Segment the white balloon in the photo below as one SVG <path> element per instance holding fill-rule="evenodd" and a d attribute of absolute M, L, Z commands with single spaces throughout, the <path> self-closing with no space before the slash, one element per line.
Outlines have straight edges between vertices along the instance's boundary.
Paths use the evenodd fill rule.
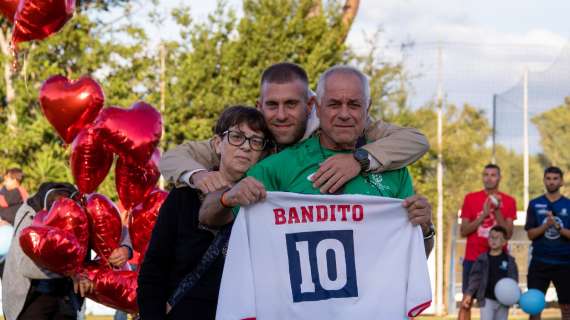
<path fill-rule="evenodd" d="M 14 230 L 12 226 L 10 225 L 2 225 L 4 226 L 0 226 L 0 257 L 6 255 L 9 249 L 13 235 Z"/>
<path fill-rule="evenodd" d="M 521 291 L 517 283 L 514 279 L 510 278 L 503 278 L 497 282 L 494 289 L 495 295 L 498 301 L 502 304 L 506 306 L 511 306 L 518 302 L 521 295 Z"/>

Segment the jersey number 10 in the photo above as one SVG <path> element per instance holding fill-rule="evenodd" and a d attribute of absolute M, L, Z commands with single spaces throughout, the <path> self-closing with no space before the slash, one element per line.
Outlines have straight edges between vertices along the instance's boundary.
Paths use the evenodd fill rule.
<path fill-rule="evenodd" d="M 333 231 L 320 231 L 286 234 L 286 238 L 291 288 L 294 302 L 326 300 L 333 298 L 357 297 L 358 293 L 354 254 L 353 230 L 335 230 Z"/>

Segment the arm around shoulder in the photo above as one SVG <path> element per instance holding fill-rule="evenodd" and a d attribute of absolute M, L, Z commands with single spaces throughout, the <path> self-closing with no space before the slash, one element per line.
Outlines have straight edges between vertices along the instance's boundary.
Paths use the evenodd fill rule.
<path fill-rule="evenodd" d="M 211 140 L 206 140 L 202 141 L 188 141 L 169 150 L 162 155 L 159 166 L 161 173 L 169 183 L 180 185 L 180 177 L 186 172 L 202 169 L 207 170 L 219 165 L 219 159 L 211 143 Z"/>
<path fill-rule="evenodd" d="M 366 137 L 371 142 L 363 147 L 379 162 L 378 168 L 372 168 L 372 171 L 379 172 L 398 169 L 409 165 L 421 158 L 429 149 L 430 145 L 425 135 L 415 128 L 411 128 L 401 127 L 381 121 L 377 121 L 370 124 L 366 132 Z"/>

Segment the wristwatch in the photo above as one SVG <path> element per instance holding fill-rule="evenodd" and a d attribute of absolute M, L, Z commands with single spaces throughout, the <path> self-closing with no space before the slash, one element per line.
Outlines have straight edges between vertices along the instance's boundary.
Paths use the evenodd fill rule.
<path fill-rule="evenodd" d="M 365 149 L 359 148 L 353 153 L 353 155 L 354 159 L 359 163 L 361 168 L 361 172 L 366 172 L 368 171 L 370 167 L 370 163 L 369 154 Z"/>
<path fill-rule="evenodd" d="M 436 234 L 435 229 L 433 223 L 429 223 L 431 224 L 428 227 L 428 231 L 425 235 L 424 233 L 423 236 L 424 240 L 427 240 L 432 239 L 435 235 Z"/>

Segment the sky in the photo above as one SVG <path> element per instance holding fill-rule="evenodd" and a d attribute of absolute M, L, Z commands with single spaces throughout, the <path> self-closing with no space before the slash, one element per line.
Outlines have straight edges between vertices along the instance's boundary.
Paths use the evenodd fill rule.
<path fill-rule="evenodd" d="M 567 17 L 570 10 L 570 1 L 566 0 L 499 0 L 460 1 L 454 0 L 389 0 L 381 1 L 363 0 L 347 41 L 358 52 L 366 49 L 365 40 L 379 28 L 384 29 L 379 41 L 384 47 L 379 58 L 394 61 L 403 61 L 410 74 L 410 104 L 415 108 L 435 99 L 438 82 L 438 48 L 442 49 L 442 86 L 447 103 L 459 105 L 468 103 L 484 111 L 491 118 L 493 95 L 509 91 L 510 99 L 518 89 L 512 86 L 520 85 L 524 70 L 528 67 L 532 80 L 536 74 L 552 82 L 561 78 L 570 82 L 570 71 L 555 75 L 543 71 L 549 69 L 558 70 L 557 66 L 551 67 L 570 40 L 570 30 Z M 163 0 L 161 6 L 165 12 L 182 3 L 191 7 L 193 18 L 203 20 L 215 8 L 215 1 Z M 541 101 L 543 95 L 555 96 L 555 100 L 570 93 L 570 86 L 560 86 L 549 91 L 532 91 L 535 96 L 533 101 Z M 151 36 L 155 39 L 175 39 L 174 23 L 167 21 L 162 30 L 151 30 Z M 241 1 L 229 0 L 228 4 L 241 14 Z M 402 54 L 400 47 L 401 43 L 414 43 Z M 511 130 L 518 137 L 523 125 Z M 531 135 L 537 136 L 536 130 L 532 129 Z M 570 59 L 570 51 L 565 58 Z"/>

